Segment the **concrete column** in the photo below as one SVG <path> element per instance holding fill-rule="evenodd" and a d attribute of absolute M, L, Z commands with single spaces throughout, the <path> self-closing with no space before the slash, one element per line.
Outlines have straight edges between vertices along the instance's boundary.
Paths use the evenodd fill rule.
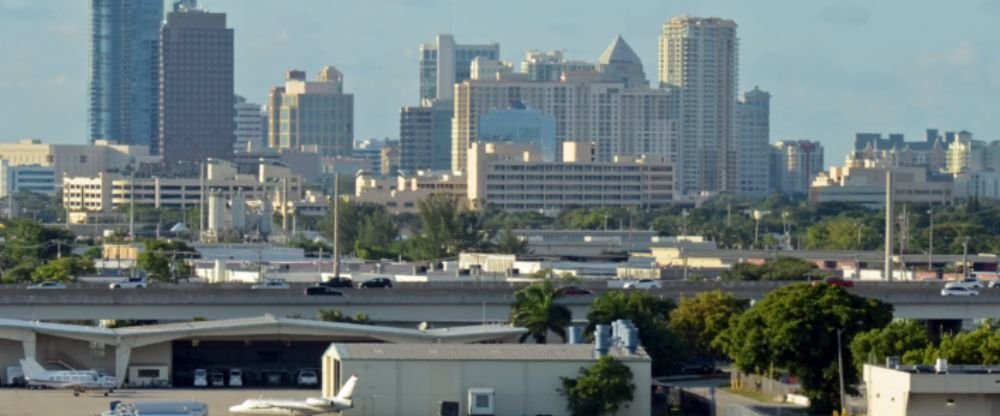
<path fill-rule="evenodd" d="M 115 377 L 116 377 L 120 388 L 123 384 L 127 374 L 132 348 L 131 346 L 125 345 L 122 342 L 115 346 Z"/>
<path fill-rule="evenodd" d="M 37 342 L 37 336 L 35 332 L 30 330 L 24 330 L 21 340 L 22 342 L 22 346 L 25 358 L 36 358 Z"/>

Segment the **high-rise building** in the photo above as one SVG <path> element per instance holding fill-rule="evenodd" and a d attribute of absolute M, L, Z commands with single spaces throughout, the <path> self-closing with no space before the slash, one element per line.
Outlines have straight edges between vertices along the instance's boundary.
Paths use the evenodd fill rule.
<path fill-rule="evenodd" d="M 232 156 L 235 139 L 234 75 L 234 31 L 226 26 L 226 15 L 222 13 L 211 13 L 200 9 L 175 6 L 175 10 L 168 13 L 161 35 L 160 90 L 160 148 L 165 164 L 170 165 L 179 162 L 201 162 L 208 158 L 228 158 Z"/>
<path fill-rule="evenodd" d="M 264 145 L 264 139 L 262 125 L 267 125 L 264 121 L 264 116 L 260 105 L 255 103 L 247 102 L 245 98 L 237 95 L 235 98 L 236 128 L 235 133 L 236 141 L 234 147 L 234 152 L 246 152 L 248 148 L 259 149 Z"/>
<path fill-rule="evenodd" d="M 492 60 L 499 60 L 499 44 L 495 43 L 479 45 L 456 44 L 453 35 L 443 34 L 437 36 L 434 43 L 425 43 L 420 46 L 420 99 L 452 99 L 454 85 L 470 78 L 470 65 L 475 58 L 480 57 Z"/>
<path fill-rule="evenodd" d="M 554 161 L 556 153 L 555 118 L 527 106 L 523 102 L 515 101 L 507 108 L 493 109 L 480 118 L 479 123 L 478 142 L 506 142 L 532 145 L 539 151 L 544 161 Z"/>
<path fill-rule="evenodd" d="M 391 176 L 399 174 L 401 155 L 399 143 L 391 143 L 383 146 L 380 150 L 380 171 L 386 176 Z"/>
<path fill-rule="evenodd" d="M 561 51 L 544 52 L 535 50 L 529 50 L 526 54 L 521 66 L 522 72 L 526 74 L 530 80 L 537 81 L 559 81 L 564 72 L 590 72 L 597 71 L 597 64 L 583 61 L 569 61 L 565 60 Z"/>
<path fill-rule="evenodd" d="M 422 105 L 413 107 L 403 107 L 400 112 L 400 133 L 401 169 L 411 174 L 421 170 L 429 170 L 446 171 L 451 168 L 451 127 L 453 111 L 453 104 L 451 100 L 423 100 Z"/>
<path fill-rule="evenodd" d="M 738 86 L 738 41 L 735 22 L 718 18 L 679 17 L 668 20 L 663 26 L 660 38 L 659 84 L 679 87 L 682 113 L 677 160 L 678 193 L 719 192 L 734 191 L 738 163 L 733 162 L 734 154 L 733 139 L 734 133 L 736 97 Z"/>
<path fill-rule="evenodd" d="M 735 179 L 736 193 L 741 195 L 754 196 L 765 196 L 773 190 L 769 185 L 769 170 L 760 168 L 762 161 L 768 160 L 770 149 L 769 111 L 770 107 L 770 94 L 756 87 L 739 98 L 736 107 L 736 120 L 735 137 L 733 145 L 737 166 Z"/>
<path fill-rule="evenodd" d="M 673 89 L 625 88 L 623 83 L 603 81 L 598 73 L 571 73 L 565 75 L 562 82 L 537 82 L 524 79 L 468 80 L 456 87 L 452 148 L 452 171 L 464 171 L 469 145 L 479 140 L 481 118 L 491 111 L 509 107 L 511 102 L 522 102 L 527 106 L 555 119 L 556 160 L 561 160 L 561 142 L 586 138 L 596 143 L 597 160 L 608 161 L 617 156 L 663 155 L 670 161 L 675 160 L 678 114 L 677 97 Z"/>
<path fill-rule="evenodd" d="M 598 60 L 597 70 L 602 74 L 604 80 L 623 83 L 628 88 L 648 87 L 649 83 L 646 78 L 641 60 L 638 56 L 619 34 L 612 43 L 602 54 Z"/>
<path fill-rule="evenodd" d="M 103 139 L 122 144 L 156 145 L 158 138 L 158 113 L 160 30 L 164 12 L 162 1 L 131 0 L 91 0 L 90 90 L 89 115 L 89 137 L 91 142 Z"/>
<path fill-rule="evenodd" d="M 770 180 L 772 188 L 784 194 L 808 195 L 811 184 L 816 176 L 824 170 L 824 150 L 821 142 L 805 140 L 791 141 L 777 141 L 771 148 L 772 156 L 772 174 Z"/>
<path fill-rule="evenodd" d="M 298 149 L 304 146 L 316 146 L 322 156 L 347 156 L 352 154 L 353 143 L 354 107 L 353 95 L 343 93 L 343 74 L 332 66 L 326 66 L 319 73 L 315 81 L 307 81 L 304 72 L 295 70 L 287 72 L 285 86 L 272 89 L 268 100 L 269 118 L 269 130 L 268 141 L 271 148 Z"/>

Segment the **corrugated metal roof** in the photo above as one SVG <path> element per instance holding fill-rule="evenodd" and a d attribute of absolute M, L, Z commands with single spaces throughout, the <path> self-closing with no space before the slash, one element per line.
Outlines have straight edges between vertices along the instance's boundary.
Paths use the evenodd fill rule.
<path fill-rule="evenodd" d="M 394 360 L 433 361 L 595 361 L 593 345 L 588 344 L 410 344 L 347 343 L 336 343 L 331 346 L 343 360 Z M 616 359 L 624 361 L 646 361 L 650 358 L 641 348 L 634 354 L 613 347 L 609 354 Z"/>

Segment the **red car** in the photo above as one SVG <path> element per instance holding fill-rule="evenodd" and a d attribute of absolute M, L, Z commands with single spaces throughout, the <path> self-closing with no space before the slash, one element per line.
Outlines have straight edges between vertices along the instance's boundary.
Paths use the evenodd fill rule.
<path fill-rule="evenodd" d="M 847 280 L 841 277 L 834 276 L 830 276 L 823 279 L 823 283 L 846 288 L 853 288 L 855 283 L 851 280 Z M 818 284 L 820 282 L 814 282 L 814 285 Z"/>

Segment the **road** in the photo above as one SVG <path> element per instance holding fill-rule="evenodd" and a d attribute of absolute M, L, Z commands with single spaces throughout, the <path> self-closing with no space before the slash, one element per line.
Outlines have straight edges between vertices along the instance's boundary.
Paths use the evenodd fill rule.
<path fill-rule="evenodd" d="M 170 285 L 155 285 L 145 289 L 110 290 L 106 286 L 82 285 L 60 290 L 27 290 L 22 287 L 0 286 L 0 318 L 36 320 L 128 319 L 143 320 L 189 320 L 193 318 L 220 319 L 254 316 L 270 313 L 279 316 L 314 316 L 319 309 L 340 309 L 346 313 L 365 313 L 378 322 L 408 324 L 423 322 L 465 324 L 506 321 L 514 292 L 525 284 L 482 282 L 462 283 L 400 284 L 394 289 L 345 289 L 346 296 L 304 296 L 304 284 L 293 285 L 291 289 L 251 290 L 248 285 L 216 285 L 189 283 Z M 979 297 L 940 297 L 941 282 L 859 282 L 850 292 L 894 304 L 897 317 L 913 319 L 951 319 L 1000 318 L 1000 289 L 984 289 Z M 723 290 L 748 299 L 761 299 L 766 293 L 789 283 L 781 282 L 694 282 L 664 281 L 662 289 L 649 290 L 652 295 L 675 299 L 711 290 Z M 594 296 L 567 296 L 560 301 L 570 308 L 576 320 L 584 319 Z M 584 284 L 597 296 L 612 289 L 594 283 Z"/>

